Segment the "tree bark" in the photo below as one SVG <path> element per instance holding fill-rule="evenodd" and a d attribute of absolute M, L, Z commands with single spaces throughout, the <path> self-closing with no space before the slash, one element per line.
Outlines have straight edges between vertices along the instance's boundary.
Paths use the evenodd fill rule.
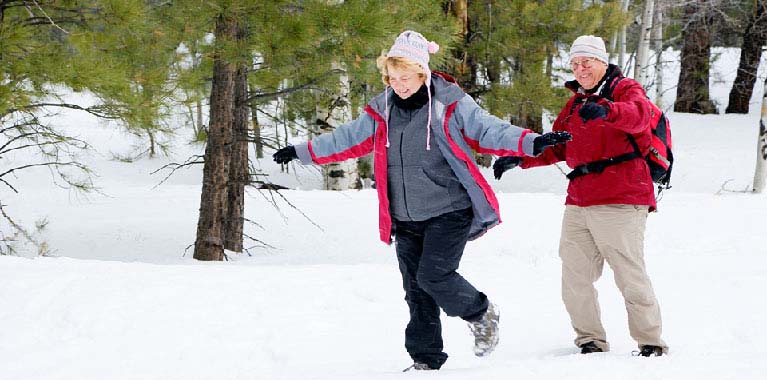
<path fill-rule="evenodd" d="M 710 63 L 711 41 L 710 27 L 712 23 L 712 14 L 706 0 L 697 0 L 688 3 L 685 7 L 685 14 L 686 26 L 683 31 L 683 45 L 681 55 L 681 67 L 677 90 L 677 98 L 674 105 L 674 111 L 681 112 L 705 114 L 716 113 L 716 109 L 709 96 L 709 73 Z"/>
<path fill-rule="evenodd" d="M 261 126 L 258 120 L 257 107 L 256 103 L 252 102 L 250 106 L 250 112 L 252 125 L 253 135 L 253 141 L 255 148 L 256 158 L 260 159 L 264 157 L 263 148 L 263 141 L 261 133 Z M 254 86 L 250 86 L 251 92 L 255 92 Z"/>
<path fill-rule="evenodd" d="M 663 10 L 661 1 L 656 1 L 655 8 L 653 26 L 653 47 L 656 53 L 655 68 L 655 103 L 660 109 L 664 109 L 663 94 L 663 61 L 662 57 L 663 49 Z"/>
<path fill-rule="evenodd" d="M 245 186 L 249 181 L 248 158 L 248 130 L 249 116 L 247 70 L 247 66 L 240 64 L 235 72 L 233 135 L 231 146 L 229 174 L 227 216 L 225 220 L 224 237 L 224 248 L 234 252 L 243 252 L 243 237 L 245 194 Z M 241 29 L 239 38 L 245 38 Z"/>
<path fill-rule="evenodd" d="M 759 130 L 757 149 L 757 158 L 754 181 L 754 192 L 761 193 L 764 189 L 767 178 L 767 79 L 765 82 Z"/>
<path fill-rule="evenodd" d="M 229 165 L 228 146 L 232 138 L 233 121 L 235 65 L 223 60 L 221 51 L 217 51 L 214 57 L 213 78 L 210 105 L 210 121 L 205 152 L 205 161 L 203 171 L 203 182 L 200 209 L 194 253 L 193 257 L 198 260 L 223 260 L 224 254 L 224 223 L 227 213 L 227 190 Z M 216 21 L 215 36 L 218 45 L 225 41 L 235 39 L 237 28 L 235 20 L 220 15 Z"/>
<path fill-rule="evenodd" d="M 649 64 L 649 47 L 653 23 L 654 0 L 645 0 L 644 9 L 642 15 L 637 52 L 635 59 L 634 72 L 634 79 L 643 86 L 647 87 L 647 72 Z"/>
<path fill-rule="evenodd" d="M 738 71 L 729 95 L 728 105 L 725 112 L 728 113 L 748 113 L 750 99 L 753 93 L 753 89 L 757 76 L 757 71 L 761 58 L 762 52 L 762 48 L 767 42 L 767 0 L 759 0 L 755 2 L 755 8 L 751 14 L 748 21 L 744 32 Z"/>
<path fill-rule="evenodd" d="M 335 98 L 331 100 L 330 104 L 318 105 L 317 110 L 317 119 L 319 129 L 323 129 L 323 126 L 328 127 L 324 132 L 330 132 L 343 123 L 351 119 L 351 109 L 349 97 L 350 85 L 347 74 L 342 74 L 339 79 L 341 84 Z M 326 190 L 341 190 L 358 189 L 362 187 L 357 168 L 357 163 L 356 159 L 351 159 L 322 166 L 323 172 L 324 184 Z M 334 69 L 344 69 L 340 64 L 334 64 Z"/>
<path fill-rule="evenodd" d="M 623 72 L 627 72 L 628 60 L 626 53 L 627 27 L 628 26 L 624 25 L 621 30 L 619 37 L 619 42 L 618 65 Z M 622 0 L 622 9 L 624 13 L 628 13 L 629 6 L 630 4 L 630 0 Z"/>

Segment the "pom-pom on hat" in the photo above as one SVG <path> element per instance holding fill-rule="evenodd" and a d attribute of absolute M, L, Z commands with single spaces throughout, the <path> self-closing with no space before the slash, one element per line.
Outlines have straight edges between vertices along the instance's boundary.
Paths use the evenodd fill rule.
<path fill-rule="evenodd" d="M 575 40 L 571 46 L 570 51 L 570 59 L 581 57 L 589 57 L 598 59 L 605 63 L 609 63 L 609 56 L 606 50 L 605 44 L 602 38 L 591 35 L 582 35 Z"/>

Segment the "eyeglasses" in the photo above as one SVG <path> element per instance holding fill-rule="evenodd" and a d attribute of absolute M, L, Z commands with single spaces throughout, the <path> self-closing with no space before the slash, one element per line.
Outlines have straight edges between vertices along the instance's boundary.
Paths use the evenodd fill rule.
<path fill-rule="evenodd" d="M 589 69 L 593 66 L 596 59 L 592 58 L 586 58 L 579 61 L 570 60 L 570 64 L 573 71 L 577 70 L 578 65 L 585 69 Z"/>

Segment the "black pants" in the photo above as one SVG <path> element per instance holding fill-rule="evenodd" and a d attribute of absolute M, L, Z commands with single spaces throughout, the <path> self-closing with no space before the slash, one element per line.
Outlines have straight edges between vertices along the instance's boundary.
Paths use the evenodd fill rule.
<path fill-rule="evenodd" d="M 456 272 L 458 268 L 468 236 L 473 217 L 472 208 L 448 213 L 421 222 L 409 222 L 395 221 L 395 235 L 396 249 L 405 292 L 405 299 L 410 309 L 410 320 L 406 329 L 405 347 L 413 360 L 427 364 L 433 368 L 440 368 L 448 356 L 443 350 L 442 329 L 440 319 L 440 308 L 449 316 L 457 316 L 467 320 L 475 319 L 486 311 L 488 306 L 487 297 Z"/>

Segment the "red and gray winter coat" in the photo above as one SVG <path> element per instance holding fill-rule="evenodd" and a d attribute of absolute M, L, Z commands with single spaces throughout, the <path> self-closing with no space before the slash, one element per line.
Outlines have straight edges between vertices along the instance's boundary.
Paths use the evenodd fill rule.
<path fill-rule="evenodd" d="M 574 80 L 565 84 L 574 94 L 560 112 L 552 127 L 553 131 L 569 131 L 572 135 L 572 140 L 565 144 L 551 147 L 537 157 L 526 157 L 520 167 L 525 168 L 547 165 L 564 160 L 571 169 L 589 163 L 618 156 L 635 150 L 626 135 L 631 133 L 640 148 L 643 157 L 648 153 L 651 140 L 651 130 L 649 126 L 651 115 L 650 103 L 642 86 L 633 79 L 625 78 L 618 82 L 612 93 L 613 101 L 598 97 L 602 86 L 612 85 L 614 80 L 621 75 L 620 70 L 616 65 L 610 65 L 601 84 L 593 94 L 588 93 Z M 648 166 L 643 159 L 638 158 L 607 167 L 603 172 L 586 174 L 571 180 L 568 187 L 566 204 L 584 207 L 596 205 L 625 204 L 649 206 L 651 211 L 656 208 L 653 183 Z M 607 117 L 584 122 L 578 115 L 579 108 L 587 101 L 595 101 L 610 108 Z"/>
<path fill-rule="evenodd" d="M 491 115 L 477 105 L 475 101 L 461 90 L 448 75 L 433 73 L 431 81 L 434 87 L 431 128 L 432 132 L 431 149 L 439 149 L 457 178 L 466 190 L 471 200 L 474 217 L 469 236 L 470 241 L 475 239 L 500 222 L 500 216 L 498 202 L 492 190 L 480 171 L 472 155 L 472 148 L 479 152 L 500 155 L 532 155 L 534 138 L 539 135 L 528 130 L 513 126 L 509 123 Z M 392 222 L 387 184 L 387 118 L 393 106 L 392 91 L 385 91 L 374 98 L 365 108 L 365 113 L 352 122 L 340 126 L 331 133 L 320 135 L 308 142 L 296 146 L 297 155 L 303 164 L 325 164 L 363 156 L 374 151 L 374 170 L 379 201 L 379 227 L 380 239 L 389 245 L 392 240 Z"/>

